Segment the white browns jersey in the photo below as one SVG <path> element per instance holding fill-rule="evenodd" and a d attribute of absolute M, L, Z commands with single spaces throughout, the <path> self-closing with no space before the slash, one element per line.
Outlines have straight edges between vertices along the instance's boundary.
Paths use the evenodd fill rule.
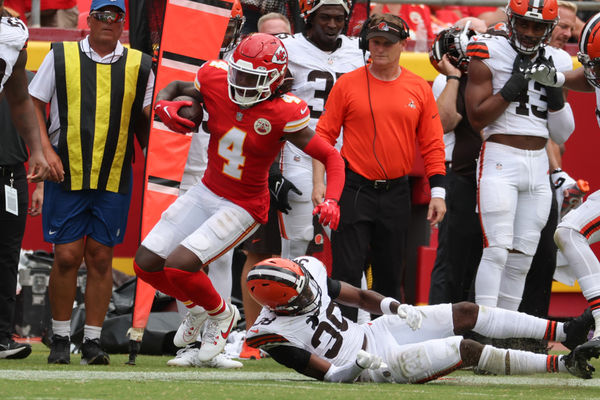
<path fill-rule="evenodd" d="M 310 110 L 310 120 L 309 127 L 314 130 L 318 120 L 323 111 L 329 92 L 338 78 L 345 73 L 352 71 L 364 65 L 364 56 L 362 50 L 358 48 L 358 39 L 340 35 L 342 43 L 340 47 L 331 52 L 321 50 L 307 39 L 301 32 L 294 35 L 278 35 L 286 47 L 288 54 L 288 67 L 294 79 L 292 93 L 307 102 Z M 284 157 L 295 157 L 296 162 L 301 161 L 304 167 L 312 171 L 311 158 L 287 141 L 284 148 Z M 340 140 L 335 148 L 341 149 Z"/>
<path fill-rule="evenodd" d="M 304 266 L 309 272 L 321 289 L 322 295 L 321 299 L 322 303 L 319 309 L 313 312 L 299 316 L 285 316 L 277 315 L 264 307 L 252 327 L 247 333 L 246 342 L 254 347 L 260 347 L 267 351 L 270 347 L 284 345 L 292 346 L 304 349 L 336 365 L 343 365 L 355 361 L 357 352 L 361 350 L 365 336 L 364 327 L 344 318 L 338 306 L 329 297 L 327 289 L 327 275 L 325 267 L 322 262 L 312 257 L 305 256 L 293 259 Z"/>
<path fill-rule="evenodd" d="M 24 23 L 19 19 L 14 17 L 0 17 L 0 93 L 2 93 L 5 84 L 12 74 L 14 64 L 16 63 L 20 53 L 26 46 L 28 38 L 28 30 Z"/>
<path fill-rule="evenodd" d="M 502 134 L 536 136 L 548 138 L 546 90 L 537 82 L 530 79 L 526 97 L 511 103 L 502 115 L 485 127 L 483 131 L 485 140 L 494 134 Z M 477 44 L 477 58 L 481 59 L 491 71 L 492 75 L 493 95 L 499 92 L 512 75 L 513 65 L 518 53 L 512 46 L 507 38 L 499 35 L 485 35 L 477 35 L 468 47 L 475 43 Z M 550 46 L 544 46 L 546 59 L 552 57 L 554 64 L 558 71 L 572 70 L 572 61 L 570 55 L 563 50 L 554 48 Z"/>

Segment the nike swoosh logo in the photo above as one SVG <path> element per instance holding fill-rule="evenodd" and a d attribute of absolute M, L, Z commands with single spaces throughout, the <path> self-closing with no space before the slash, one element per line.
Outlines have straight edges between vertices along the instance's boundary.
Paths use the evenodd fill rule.
<path fill-rule="evenodd" d="M 254 333 L 258 333 L 260 331 L 257 329 L 250 329 L 250 332 Z"/>
<path fill-rule="evenodd" d="M 301 114 L 303 114 L 307 111 L 308 107 L 307 105 L 306 107 L 301 110 Z"/>
<path fill-rule="evenodd" d="M 221 331 L 221 336 L 222 334 L 223 339 L 227 339 L 227 338 L 231 331 L 235 318 L 232 318 L 230 324 L 225 332 Z"/>
<path fill-rule="evenodd" d="M 280 181 L 278 181 L 275 183 L 275 187 L 274 190 L 276 195 L 278 195 L 280 188 L 281 184 Z"/>
<path fill-rule="evenodd" d="M 253 242 L 253 244 L 258 242 L 262 240 L 259 238 L 255 239 L 254 238 L 251 242 L 252 244 Z"/>
<path fill-rule="evenodd" d="M 49 230 L 48 233 L 49 235 L 53 235 L 58 232 L 56 231 Z"/>

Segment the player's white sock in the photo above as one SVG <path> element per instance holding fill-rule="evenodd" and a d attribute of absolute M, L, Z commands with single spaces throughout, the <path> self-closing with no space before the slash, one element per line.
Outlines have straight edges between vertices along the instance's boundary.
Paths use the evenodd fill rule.
<path fill-rule="evenodd" d="M 532 263 L 533 257 L 522 253 L 509 253 L 507 259 L 505 267 L 502 275 L 497 304 L 498 307 L 515 311 L 519 309 L 524 289 L 526 277 Z"/>
<path fill-rule="evenodd" d="M 511 349 L 501 349 L 485 345 L 478 363 L 478 368 L 485 371 L 499 375 L 521 375 L 548 372 L 566 372 L 566 369 L 560 356 L 556 355 L 546 355 Z"/>
<path fill-rule="evenodd" d="M 583 294 L 590 304 L 592 308 L 592 314 L 596 322 L 596 328 L 594 333 L 594 337 L 600 336 L 600 263 L 591 249 L 586 237 L 575 230 L 568 228 L 560 227 L 556 230 L 555 237 L 555 241 L 568 261 L 571 268 L 577 278 Z"/>
<path fill-rule="evenodd" d="M 84 325 L 84 340 L 87 339 L 100 339 L 102 327 L 100 326 L 95 326 L 87 325 L 88 324 Z"/>
<path fill-rule="evenodd" d="M 600 279 L 600 274 L 594 274 L 577 278 L 582 291 L 582 293 L 588 302 L 592 310 L 592 314 L 594 318 L 595 322 L 595 330 L 593 336 L 594 338 L 600 336 L 600 289 L 599 285 Z"/>
<path fill-rule="evenodd" d="M 70 327 L 70 320 L 62 321 L 60 321 L 52 319 L 52 331 L 54 335 L 70 337 L 71 330 Z"/>
<path fill-rule="evenodd" d="M 508 254 L 508 250 L 497 247 L 488 247 L 483 249 L 482 257 L 477 272 L 475 282 L 475 300 L 477 304 L 495 307 L 497 304 L 498 296 L 502 274 Z"/>
<path fill-rule="evenodd" d="M 532 316 L 524 313 L 492 307 L 480 306 L 477 319 L 473 331 L 487 337 L 500 339 L 507 338 L 530 338 L 563 341 L 567 338 L 563 329 L 564 324 Z"/>

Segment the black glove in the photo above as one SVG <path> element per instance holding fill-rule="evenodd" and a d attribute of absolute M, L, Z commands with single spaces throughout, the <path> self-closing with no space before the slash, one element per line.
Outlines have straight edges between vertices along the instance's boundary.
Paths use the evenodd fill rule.
<path fill-rule="evenodd" d="M 294 192 L 299 195 L 303 195 L 292 182 L 288 180 L 279 172 L 271 172 L 269 176 L 269 187 L 270 191 L 273 201 L 275 201 L 277 209 L 281 212 L 287 214 L 291 207 L 288 200 L 288 194 L 290 190 Z"/>
<path fill-rule="evenodd" d="M 519 54 L 514 60 L 512 75 L 500 91 L 501 96 L 508 102 L 516 101 L 521 95 L 522 93 L 527 91 L 528 81 L 525 77 L 524 73 L 531 63 L 530 56 Z"/>

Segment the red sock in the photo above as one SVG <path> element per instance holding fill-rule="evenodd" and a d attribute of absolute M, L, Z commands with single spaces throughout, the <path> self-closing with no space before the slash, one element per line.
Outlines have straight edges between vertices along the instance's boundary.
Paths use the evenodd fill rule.
<path fill-rule="evenodd" d="M 203 271 L 191 272 L 181 270 L 165 266 L 164 270 L 165 276 L 172 286 L 177 287 L 181 292 L 185 293 L 186 298 L 203 307 L 207 310 L 214 310 L 221 306 L 223 300 L 217 291 L 216 291 L 207 275 Z"/>
<path fill-rule="evenodd" d="M 144 270 L 140 268 L 134 263 L 134 270 L 137 276 L 161 292 L 173 297 L 183 302 L 189 302 L 189 299 L 186 294 L 170 283 L 165 274 L 164 270 L 153 272 L 149 272 Z"/>

